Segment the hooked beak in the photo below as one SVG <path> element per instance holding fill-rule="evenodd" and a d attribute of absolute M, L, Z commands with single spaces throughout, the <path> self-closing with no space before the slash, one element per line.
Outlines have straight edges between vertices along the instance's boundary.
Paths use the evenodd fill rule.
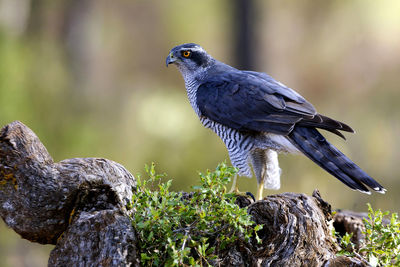
<path fill-rule="evenodd" d="M 173 52 L 169 52 L 171 53 L 167 56 L 166 61 L 166 66 L 168 67 L 169 64 L 173 64 L 177 59 L 178 58 L 174 57 Z"/>

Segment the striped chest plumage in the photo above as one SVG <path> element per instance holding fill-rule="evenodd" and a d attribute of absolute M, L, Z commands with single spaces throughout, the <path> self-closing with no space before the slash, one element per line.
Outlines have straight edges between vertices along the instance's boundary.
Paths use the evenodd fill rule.
<path fill-rule="evenodd" d="M 185 81 L 185 85 L 187 93 L 188 98 L 191 105 L 194 110 L 199 117 L 200 121 L 204 127 L 208 128 L 215 132 L 221 139 L 224 143 L 229 153 L 233 165 L 239 169 L 239 174 L 251 177 L 251 170 L 248 165 L 248 156 L 249 152 L 253 149 L 254 145 L 254 141 L 252 136 L 244 134 L 236 130 L 216 122 L 202 115 L 197 104 L 197 90 L 200 84 L 193 76 L 182 73 Z"/>
<path fill-rule="evenodd" d="M 200 111 L 197 104 L 197 89 L 199 85 L 199 83 L 194 79 L 185 79 L 185 85 L 187 93 L 188 98 L 191 105 L 194 110 L 199 117 L 201 116 Z"/>

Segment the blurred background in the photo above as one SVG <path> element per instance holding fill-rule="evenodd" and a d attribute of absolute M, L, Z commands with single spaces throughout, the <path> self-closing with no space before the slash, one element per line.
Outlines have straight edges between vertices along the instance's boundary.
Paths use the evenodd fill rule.
<path fill-rule="evenodd" d="M 281 190 L 264 192 L 270 194 L 289 191 L 311 194 L 316 187 L 324 198 L 335 208 L 365 211 L 367 201 L 375 208 L 399 212 L 400 190 L 400 121 L 400 0 L 313 1 L 243 1 L 123 0 L 118 1 L 96 0 L 0 0 L 0 126 L 19 120 L 29 126 L 39 137 L 55 160 L 77 157 L 103 157 L 122 163 L 133 175 L 144 174 L 144 165 L 155 161 L 158 172 L 167 174 L 173 180 L 173 190 L 187 190 L 199 182 L 197 172 L 216 168 L 218 163 L 229 159 L 224 145 L 216 135 L 203 127 L 189 105 L 183 81 L 177 69 L 165 67 L 165 59 L 172 46 L 187 42 L 199 43 L 215 58 L 238 67 L 266 72 L 302 94 L 323 114 L 341 120 L 356 129 L 357 134 L 346 134 L 347 142 L 326 132 L 327 138 L 388 189 L 387 195 L 373 194 L 369 196 L 354 192 L 303 156 L 280 155 L 280 163 L 283 170 Z M 44 246 L 23 240 L 0 220 L 0 266 L 45 266 L 52 246 Z M 241 178 L 238 187 L 243 191 L 255 191 L 257 180 Z"/>

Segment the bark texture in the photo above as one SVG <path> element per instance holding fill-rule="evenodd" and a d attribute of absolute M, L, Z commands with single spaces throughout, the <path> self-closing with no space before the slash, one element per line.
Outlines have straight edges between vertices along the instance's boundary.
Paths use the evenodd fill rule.
<path fill-rule="evenodd" d="M 336 241 L 332 236 L 331 231 L 327 223 L 331 218 L 331 214 L 330 205 L 325 202 L 320 198 L 319 194 L 316 190 L 312 197 L 302 194 L 286 193 L 267 197 L 266 200 L 257 202 L 249 207 L 249 211 L 255 219 L 256 223 L 264 225 L 263 233 L 263 239 L 267 246 L 260 254 L 263 266 L 298 266 L 302 265 L 311 266 L 321 266 L 330 260 L 336 258 L 336 254 L 338 247 Z"/>
<path fill-rule="evenodd" d="M 254 202 L 248 206 L 248 211 L 252 216 L 254 221 L 258 224 L 262 224 L 263 228 L 259 233 L 260 238 L 263 240 L 262 245 L 255 245 L 247 249 L 239 248 L 232 248 L 224 264 L 230 266 L 341 266 L 368 266 L 360 260 L 336 255 L 339 250 L 337 240 L 332 235 L 333 223 L 330 204 L 324 201 L 316 189 L 310 197 L 304 194 L 286 193 L 269 196 L 260 201 Z"/>
<path fill-rule="evenodd" d="M 49 261 L 49 266 L 77 266 L 81 265 L 104 266 L 121 266 L 138 265 L 136 251 L 135 233 L 127 216 L 126 205 L 131 198 L 133 190 L 136 186 L 134 177 L 121 165 L 110 160 L 98 158 L 81 158 L 69 159 L 55 163 L 39 139 L 30 129 L 20 122 L 13 122 L 1 129 L 0 134 L 0 215 L 8 226 L 26 239 L 43 244 L 57 244 L 51 255 Z"/>
<path fill-rule="evenodd" d="M 360 243 L 364 241 L 364 236 L 362 233 L 365 229 L 363 221 L 364 218 L 368 219 L 367 213 L 359 213 L 351 211 L 345 210 L 338 210 L 334 217 L 334 221 L 333 225 L 334 225 L 336 231 L 342 236 L 346 233 L 353 233 L 351 240 L 356 246 L 358 250 Z"/>
<path fill-rule="evenodd" d="M 123 166 L 110 160 L 98 158 L 81 158 L 69 159 L 55 163 L 35 134 L 21 122 L 13 122 L 0 130 L 0 215 L 9 227 L 28 240 L 44 244 L 56 244 L 50 255 L 49 266 L 139 266 L 139 252 L 135 232 L 128 216 L 134 216 L 134 207 L 130 212 L 126 207 L 136 187 L 135 179 Z M 358 259 L 336 256 L 338 249 L 337 241 L 331 235 L 332 225 L 345 230 L 361 234 L 359 220 L 354 220 L 346 214 L 338 212 L 332 221 L 330 205 L 321 198 L 317 190 L 312 196 L 290 193 L 268 196 L 264 200 L 255 202 L 245 197 L 239 198 L 238 205 L 247 207 L 255 222 L 264 226 L 259 235 L 263 240 L 262 244 L 238 245 L 231 247 L 215 261 L 215 265 L 224 266 L 367 266 Z"/>

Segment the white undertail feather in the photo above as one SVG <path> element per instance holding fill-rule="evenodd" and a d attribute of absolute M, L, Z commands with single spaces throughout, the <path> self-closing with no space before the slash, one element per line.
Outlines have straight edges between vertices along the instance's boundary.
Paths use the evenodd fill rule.
<path fill-rule="evenodd" d="M 302 154 L 289 140 L 286 136 L 269 133 L 264 134 L 271 143 L 270 148 L 274 149 L 275 150 L 279 152 L 292 153 L 298 154 Z"/>
<path fill-rule="evenodd" d="M 281 170 L 279 166 L 278 158 L 278 154 L 275 150 L 268 149 L 266 152 L 267 157 L 266 168 L 266 177 L 264 181 L 264 188 L 267 189 L 278 190 L 280 187 L 280 182 Z"/>

